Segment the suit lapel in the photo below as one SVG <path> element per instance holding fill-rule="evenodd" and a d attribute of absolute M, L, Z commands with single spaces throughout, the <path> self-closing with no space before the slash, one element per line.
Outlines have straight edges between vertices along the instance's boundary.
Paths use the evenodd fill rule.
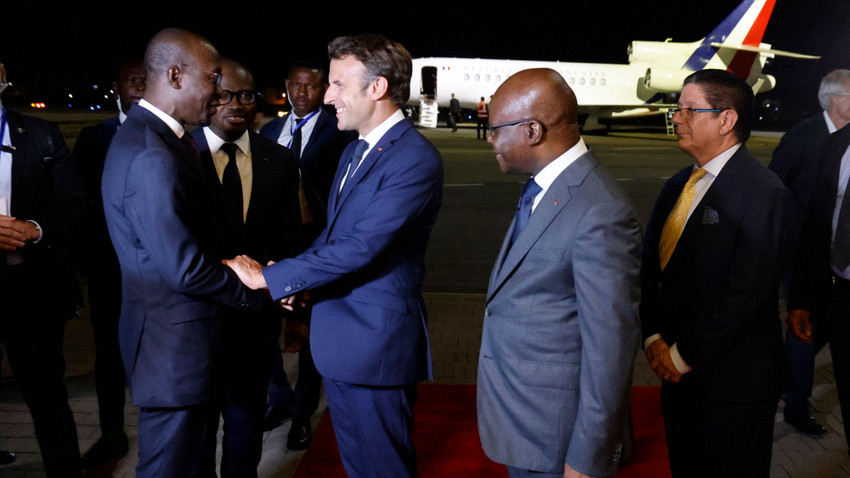
<path fill-rule="evenodd" d="M 405 131 L 411 127 L 409 121 L 405 119 L 401 121 L 388 130 L 380 140 L 373 146 L 369 152 L 363 159 L 350 183 L 347 180 L 344 187 L 334 202 L 334 220 L 338 213 L 341 205 L 357 186 L 369 173 L 381 157 L 391 149 L 393 144 Z M 335 184 L 338 190 L 341 179 L 347 169 L 347 164 L 341 161 L 337 173 Z"/>
<path fill-rule="evenodd" d="M 572 197 L 571 188 L 582 184 L 586 177 L 596 166 L 597 162 L 590 151 L 583 155 L 565 169 L 555 180 L 545 193 L 532 214 L 525 228 L 512 246 L 508 249 L 509 239 L 515 226 L 512 222 L 503 244 L 493 272 L 488 290 L 488 302 L 519 265 L 530 250 L 556 217 L 569 207 L 569 203 Z"/>
<path fill-rule="evenodd" d="M 29 156 L 28 151 L 31 150 L 27 147 L 30 143 L 27 137 L 28 131 L 21 126 L 20 118 L 16 112 L 7 110 L 7 125 L 9 129 L 10 139 L 12 146 L 17 145 L 11 156 L 12 156 L 11 180 L 13 196 L 17 190 L 23 175 L 24 166 Z"/>

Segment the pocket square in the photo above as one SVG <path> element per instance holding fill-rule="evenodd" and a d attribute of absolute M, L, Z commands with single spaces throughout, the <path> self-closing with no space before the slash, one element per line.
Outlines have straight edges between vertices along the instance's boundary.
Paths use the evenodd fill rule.
<path fill-rule="evenodd" d="M 703 211 L 702 220 L 702 224 L 715 224 L 719 223 L 719 213 L 715 210 L 707 206 Z"/>

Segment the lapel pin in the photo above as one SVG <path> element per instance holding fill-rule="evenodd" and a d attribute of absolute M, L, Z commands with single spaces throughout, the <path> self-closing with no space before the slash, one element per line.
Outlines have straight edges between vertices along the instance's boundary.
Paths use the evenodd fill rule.
<path fill-rule="evenodd" d="M 379 152 L 383 150 L 381 149 L 383 148 L 379 147 L 377 149 Z"/>
<path fill-rule="evenodd" d="M 267 162 L 270 160 L 266 157 L 264 157 L 261 159 L 265 162 Z"/>
<path fill-rule="evenodd" d="M 554 199 L 553 201 L 553 205 L 558 205 L 559 202 L 558 199 Z"/>

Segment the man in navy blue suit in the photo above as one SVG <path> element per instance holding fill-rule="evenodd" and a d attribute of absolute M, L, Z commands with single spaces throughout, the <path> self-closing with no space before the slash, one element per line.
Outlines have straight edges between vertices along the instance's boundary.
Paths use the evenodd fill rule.
<path fill-rule="evenodd" d="M 355 131 L 339 131 L 333 108 L 322 108 L 322 100 L 327 88 L 326 70 L 299 63 L 290 70 L 286 82 L 287 98 L 292 108 L 290 115 L 272 120 L 260 130 L 260 134 L 290 149 L 298 162 L 301 174 L 301 198 L 305 248 L 311 244 L 324 228 L 329 194 L 340 157 L 345 147 L 358 137 Z M 287 318 L 286 351 L 299 352 L 298 379 L 293 393 L 283 367 L 282 354 L 274 355 L 274 367 L 269 386 L 268 408 L 265 421 L 266 431 L 275 428 L 287 417 L 293 417 L 287 443 L 289 449 L 298 450 L 307 448 L 312 440 L 311 416 L 317 409 L 320 396 L 321 378 L 312 359 L 308 337 L 298 340 L 302 334 L 297 333 L 309 326 L 310 307 L 295 309 Z"/>
<path fill-rule="evenodd" d="M 299 177 L 297 164 L 288 150 L 249 129 L 256 116 L 256 95 L 253 77 L 244 66 L 231 59 L 222 59 L 222 100 L 209 126 L 195 129 L 191 133 L 198 144 L 207 179 L 212 188 L 220 193 L 214 206 L 221 214 L 226 236 L 225 248 L 226 257 L 247 254 L 265 263 L 293 256 L 302 250 L 300 234 L 301 220 L 299 210 L 298 191 Z M 261 311 L 233 309 L 226 325 L 228 333 L 227 384 L 222 410 L 224 429 L 222 444 L 221 477 L 256 477 L 262 451 L 263 422 L 273 351 L 279 356 L 278 340 L 283 310 L 270 301 Z"/>
<path fill-rule="evenodd" d="M 121 298 L 120 268 L 111 243 L 104 218 L 100 187 L 105 158 L 112 138 L 126 118 L 131 106 L 139 102 L 145 91 L 145 74 L 142 59 L 134 59 L 122 64 L 113 85 L 114 97 L 118 103 L 120 114 L 101 123 L 83 129 L 74 147 L 73 157 L 92 204 L 89 228 L 92 233 L 89 240 L 82 244 L 80 270 L 87 277 L 89 303 L 95 348 L 95 389 L 97 394 L 101 437 L 82 457 L 83 469 L 93 469 L 104 465 L 114 458 L 126 454 L 129 449 L 128 438 L 124 430 L 125 378 L 118 343 L 118 319 L 120 314 Z"/>
<path fill-rule="evenodd" d="M 272 297 L 290 307 L 295 304 L 297 296 L 309 291 L 313 305 L 310 334 L 313 357 L 323 380 L 342 461 L 350 477 L 371 476 L 403 477 L 416 475 L 416 456 L 411 437 L 417 383 L 432 376 L 422 287 L 426 246 L 442 200 L 443 169 L 439 153 L 404 117 L 400 107 L 408 100 L 412 63 L 405 47 L 376 34 L 336 38 L 329 46 L 330 84 L 324 100 L 336 108 L 339 129 L 358 131 L 361 139 L 346 148 L 337 170 L 328 206 L 327 227 L 302 255 L 265 267 L 243 255 L 227 262 L 252 289 L 267 288 Z"/>
<path fill-rule="evenodd" d="M 149 43 L 145 55 L 147 86 L 144 99 L 129 111 L 128 118 L 113 139 L 104 166 L 102 189 L 105 217 L 122 273 L 122 304 L 119 322 L 119 342 L 126 374 L 134 404 L 138 406 L 139 460 L 136 477 L 181 477 L 214 476 L 216 434 L 218 426 L 218 402 L 222 396 L 225 376 L 226 324 L 231 308 L 259 309 L 264 301 L 264 294 L 246 289 L 235 274 L 219 262 L 226 251 L 224 229 L 215 207 L 217 194 L 208 182 L 195 144 L 183 126 L 208 124 L 219 104 L 220 58 L 214 47 L 204 38 L 184 30 L 169 28 L 157 33 Z"/>

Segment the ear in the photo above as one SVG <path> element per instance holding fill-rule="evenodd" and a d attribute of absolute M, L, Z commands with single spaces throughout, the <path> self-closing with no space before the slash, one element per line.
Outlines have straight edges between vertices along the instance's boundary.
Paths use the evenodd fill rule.
<path fill-rule="evenodd" d="M 524 133 L 528 139 L 528 145 L 535 145 L 541 142 L 544 134 L 544 129 L 542 124 L 535 120 L 536 121 L 530 121 L 524 125 Z"/>
<path fill-rule="evenodd" d="M 177 65 L 173 65 L 166 70 L 167 79 L 168 83 L 175 89 L 180 89 L 182 84 L 182 72 Z"/>
<path fill-rule="evenodd" d="M 115 100 L 120 100 L 119 87 L 118 83 L 113 81 L 112 86 L 112 91 L 113 91 L 112 95 L 112 99 Z"/>
<path fill-rule="evenodd" d="M 724 136 L 733 132 L 734 128 L 737 123 L 738 119 L 738 115 L 736 111 L 731 109 L 727 109 L 720 113 L 722 121 L 720 127 L 720 133 Z"/>
<path fill-rule="evenodd" d="M 388 88 L 388 80 L 384 77 L 379 77 L 372 81 L 369 90 L 370 94 L 373 100 L 378 100 L 382 98 L 387 94 Z"/>

